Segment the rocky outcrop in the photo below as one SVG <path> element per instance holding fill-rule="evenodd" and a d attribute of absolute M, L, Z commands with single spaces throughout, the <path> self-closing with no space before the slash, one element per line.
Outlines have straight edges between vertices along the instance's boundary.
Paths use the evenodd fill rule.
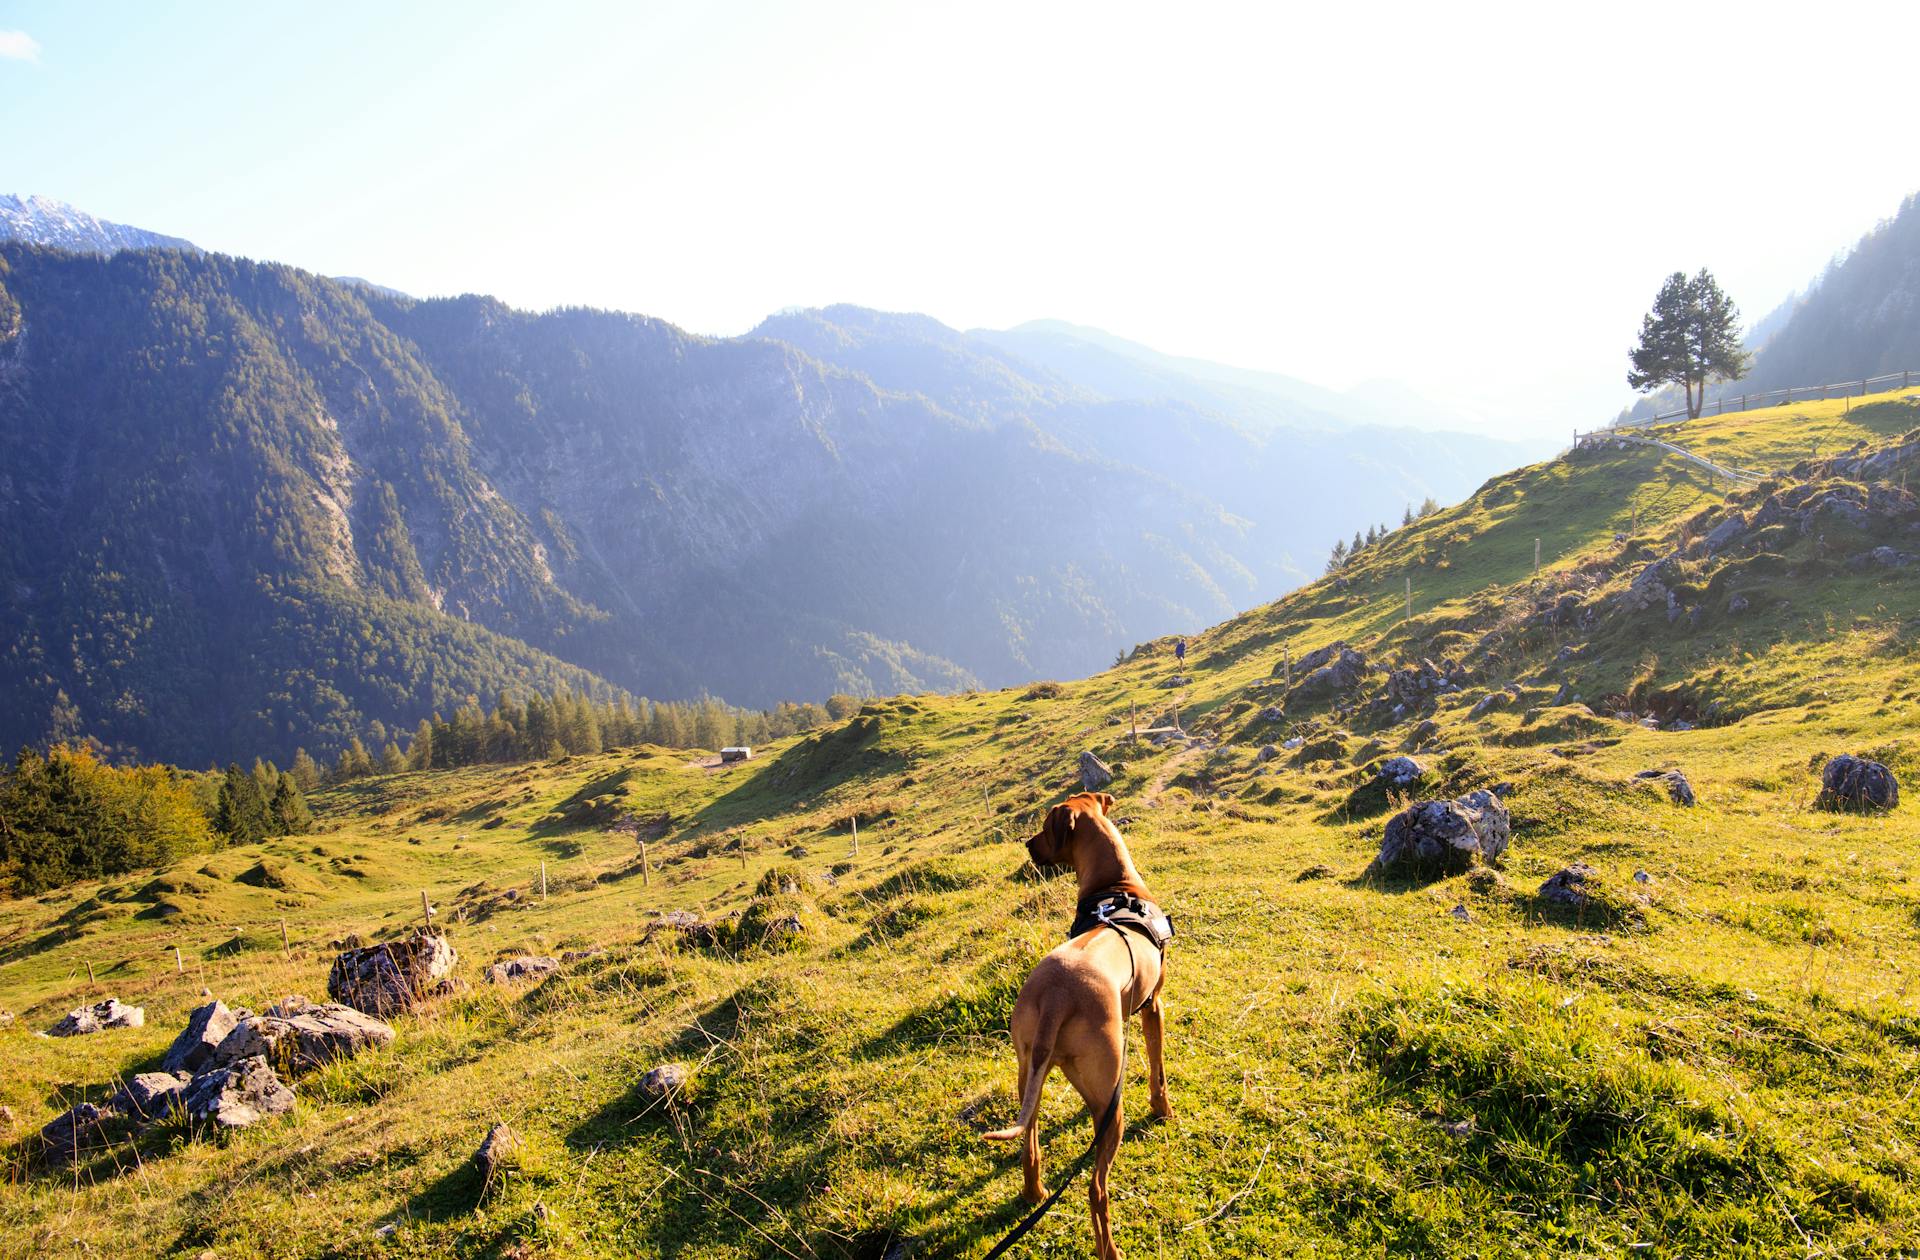
<path fill-rule="evenodd" d="M 1455 800 L 1429 800 L 1416 803 L 1389 820 L 1370 872 L 1466 869 L 1478 861 L 1495 859 L 1507 849 L 1511 835 L 1511 819 L 1503 802 L 1491 791 L 1477 790 Z"/>
<path fill-rule="evenodd" d="M 248 1127 L 264 1118 L 290 1112 L 296 1103 L 293 1091 L 284 1084 L 265 1058 L 256 1056 L 201 1074 L 184 1091 L 181 1104 L 187 1116 L 195 1125 L 230 1130 Z"/>
<path fill-rule="evenodd" d="M 1864 757 L 1843 754 L 1828 761 L 1822 771 L 1822 788 L 1815 802 L 1816 808 L 1846 812 L 1875 812 L 1889 810 L 1898 805 L 1898 782 L 1888 767 L 1881 763 Z"/>
<path fill-rule="evenodd" d="M 458 956 L 448 939 L 437 933 L 419 932 L 400 940 L 342 952 L 334 962 L 328 978 L 328 994 L 337 1001 L 378 1018 L 409 1010 L 428 998 L 451 990 L 450 978 Z"/>
<path fill-rule="evenodd" d="M 1469 679 L 1466 670 L 1456 662 L 1445 660 L 1437 664 L 1430 659 L 1422 658 L 1412 663 L 1392 670 L 1387 675 L 1384 698 L 1396 711 L 1395 717 L 1421 712 L 1431 706 L 1439 695 L 1458 690 Z"/>
<path fill-rule="evenodd" d="M 113 1110 L 142 1123 L 161 1120 L 183 1104 L 184 1094 L 192 1079 L 187 1073 L 162 1072 L 139 1073 L 126 1081 L 107 1104 Z"/>
<path fill-rule="evenodd" d="M 395 1039 L 395 1030 L 387 1024 L 352 1007 L 337 1003 L 315 1004 L 295 995 L 270 1008 L 264 1015 L 245 1015 L 216 1049 L 213 1065 L 226 1066 L 255 1056 L 292 1070 L 305 1070 L 354 1055 L 367 1048 L 385 1047 Z"/>
<path fill-rule="evenodd" d="M 1685 610 L 1671 584 L 1680 581 L 1678 553 L 1654 560 L 1643 567 L 1620 598 L 1621 611 L 1630 614 L 1655 609 L 1664 613 L 1669 623 L 1677 621 Z"/>
<path fill-rule="evenodd" d="M 110 998 L 96 1004 L 71 1011 L 48 1030 L 48 1036 L 65 1037 L 92 1034 L 112 1029 L 143 1027 L 145 1021 L 143 1008 L 125 1006 L 116 999 Z"/>
<path fill-rule="evenodd" d="M 106 1127 L 112 1116 L 108 1110 L 89 1102 L 80 1102 L 41 1128 L 40 1139 L 49 1157 L 71 1161 L 87 1151 L 105 1145 Z"/>
<path fill-rule="evenodd" d="M 250 1015 L 245 1009 L 233 1010 L 216 1000 L 191 1011 L 186 1028 L 178 1035 L 162 1060 L 162 1070 L 169 1073 L 195 1073 L 211 1066 L 217 1066 L 216 1056 L 221 1044 L 242 1018 Z"/>
<path fill-rule="evenodd" d="M 1374 669 L 1361 653 L 1342 641 L 1319 649 L 1303 658 L 1294 668 L 1300 679 L 1288 694 L 1289 702 L 1334 698 L 1349 694 L 1361 685 Z"/>
<path fill-rule="evenodd" d="M 519 956 L 491 964 L 484 973 L 489 983 L 500 985 L 537 977 L 557 971 L 561 965 L 556 959 L 544 956 Z"/>
<path fill-rule="evenodd" d="M 1080 754 L 1078 766 L 1079 778 L 1082 789 L 1086 791 L 1097 791 L 1105 788 L 1112 783 L 1114 776 L 1111 770 L 1099 757 L 1089 750 Z"/>

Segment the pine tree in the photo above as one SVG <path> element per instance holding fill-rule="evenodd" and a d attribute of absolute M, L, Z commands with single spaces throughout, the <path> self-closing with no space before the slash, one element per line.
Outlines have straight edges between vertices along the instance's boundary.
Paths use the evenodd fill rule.
<path fill-rule="evenodd" d="M 231 762 L 226 771 L 217 802 L 214 825 L 226 838 L 229 844 L 254 843 L 272 834 L 272 822 L 267 801 L 253 775 Z"/>
<path fill-rule="evenodd" d="M 1326 572 L 1330 574 L 1335 572 L 1344 567 L 1348 556 L 1348 548 L 1344 541 L 1337 540 L 1332 549 L 1330 557 L 1326 565 Z"/>
<path fill-rule="evenodd" d="M 1741 344 L 1738 310 L 1707 269 L 1702 268 L 1692 279 L 1677 271 L 1664 281 L 1648 314 L 1644 316 L 1639 342 L 1630 353 L 1629 386 L 1644 392 L 1668 385 L 1683 386 L 1689 416 L 1696 419 L 1703 409 L 1706 389 L 1714 379 L 1740 379 L 1750 365 L 1750 357 Z"/>
<path fill-rule="evenodd" d="M 1423 499 L 1418 515 L 1423 518 L 1436 513 L 1440 510 L 1436 500 L 1429 496 Z"/>
<path fill-rule="evenodd" d="M 318 788 L 322 780 L 322 772 L 318 764 L 303 747 L 297 749 L 290 770 L 296 784 L 303 793 L 310 792 Z"/>
<path fill-rule="evenodd" d="M 384 746 L 381 752 L 378 767 L 380 773 L 388 775 L 403 773 L 408 769 L 407 760 L 396 743 L 390 740 Z"/>
<path fill-rule="evenodd" d="M 1416 519 L 1414 506 L 1410 502 L 1405 508 L 1401 523 L 1402 527 L 1410 525 L 1414 523 Z"/>
<path fill-rule="evenodd" d="M 291 773 L 281 773 L 269 807 L 276 834 L 287 835 L 305 834 L 312 829 L 313 818 L 297 781 Z"/>

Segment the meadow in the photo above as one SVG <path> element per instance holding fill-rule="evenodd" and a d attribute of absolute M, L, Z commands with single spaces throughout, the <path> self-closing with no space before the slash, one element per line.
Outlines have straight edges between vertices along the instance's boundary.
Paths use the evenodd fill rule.
<path fill-rule="evenodd" d="M 1329 577 L 1189 639 L 1184 665 L 1158 640 L 1090 679 L 985 693 L 895 697 L 725 769 L 664 748 L 359 780 L 314 795 L 318 831 L 0 905 L 1 1105 L 0 1251 L 19 1255 L 884 1257 L 981 1254 L 1023 1214 L 1016 1158 L 977 1136 L 1016 1112 L 1006 1021 L 1021 981 L 1072 918 L 1073 884 L 1032 870 L 1020 846 L 1092 751 L 1112 768 L 1116 817 L 1145 878 L 1178 925 L 1166 986 L 1171 1122 L 1149 1122 L 1136 1026 L 1113 1208 L 1117 1240 L 1132 1256 L 1914 1255 L 1920 1242 L 1920 837 L 1911 802 L 1883 816 L 1816 810 L 1819 766 L 1841 751 L 1874 755 L 1920 791 L 1920 587 L 1912 569 L 1851 563 L 1884 529 L 1757 529 L 1746 551 L 1689 550 L 1729 504 L 1752 513 L 1794 479 L 1740 491 L 1655 449 L 1604 445 L 1495 478 L 1470 500 L 1393 532 Z M 290 992 L 321 998 L 337 941 L 390 937 L 419 924 L 424 891 L 471 987 L 397 1020 L 395 1044 L 297 1078 L 294 1115 L 215 1142 L 165 1124 L 68 1168 L 38 1154 L 35 1131 L 61 1110 L 156 1062 L 204 992 L 257 1009 Z M 1408 747 L 1427 769 L 1420 797 L 1507 783 L 1514 844 L 1497 865 L 1426 878 L 1369 872 L 1385 821 L 1409 797 L 1379 788 L 1374 768 Z M 1920 394 L 1706 418 L 1661 432 L 1720 461 L 1773 472 L 1920 429 Z M 1340 641 L 1382 666 L 1451 657 L 1473 677 L 1426 712 L 1389 716 L 1360 697 L 1287 698 L 1297 661 Z M 1085 1146 L 1091 1126 L 1057 1075 L 1042 1116 L 1049 1185 Z M 146 1027 L 67 1040 L 34 1036 L 75 1006 L 110 995 L 146 1009 Z M 1086 1255 L 1087 1215 L 1076 1191 L 1022 1245 L 1027 1256 Z M 495 987 L 479 975 L 496 957 L 599 950 L 534 983 Z M 1576 860 L 1594 867 L 1607 894 L 1572 912 L 1538 897 L 1540 882 Z M 486 1186 L 469 1158 L 496 1121 L 527 1139 L 513 1175 Z M 1666 556 L 1683 616 L 1627 607 L 1636 577 Z M 685 1098 L 661 1103 L 637 1082 L 665 1061 L 693 1069 Z M 1680 768 L 1699 796 L 1690 809 L 1633 776 Z M 716 926 L 697 942 L 660 917 L 675 910 Z M 1176 723 L 1187 737 L 1156 743 L 1132 730 Z M 647 859 L 610 820 L 637 818 Z"/>

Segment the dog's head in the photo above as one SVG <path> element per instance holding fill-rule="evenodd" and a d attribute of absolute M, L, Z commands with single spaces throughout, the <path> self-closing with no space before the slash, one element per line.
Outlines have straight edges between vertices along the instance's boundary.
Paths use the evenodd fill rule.
<path fill-rule="evenodd" d="M 1026 842 L 1029 857 L 1037 868 L 1077 867 L 1074 836 L 1084 820 L 1091 822 L 1094 815 L 1103 816 L 1113 803 L 1113 797 L 1106 793 L 1083 793 L 1072 796 L 1049 810 L 1037 834 Z"/>

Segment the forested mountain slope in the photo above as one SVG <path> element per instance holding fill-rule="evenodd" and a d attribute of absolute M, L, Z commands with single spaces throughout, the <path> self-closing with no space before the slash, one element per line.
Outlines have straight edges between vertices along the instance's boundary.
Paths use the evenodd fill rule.
<path fill-rule="evenodd" d="M 1 1099 L 18 1121 L 0 1140 L 0 1231 L 28 1255 L 87 1245 L 126 1254 L 645 1256 L 981 1256 L 1024 1214 L 1017 1157 L 979 1136 L 1016 1115 L 1007 1019 L 1025 975 L 1072 919 L 1076 888 L 1028 867 L 1021 844 L 1097 755 L 1142 878 L 1177 922 L 1164 991 L 1171 1121 L 1148 1121 L 1139 1033 L 1130 1034 L 1124 1141 L 1112 1176 L 1115 1237 L 1129 1255 L 1792 1255 L 1908 1256 L 1920 1242 L 1920 1015 L 1911 975 L 1920 944 L 1920 832 L 1910 800 L 1883 814 L 1819 808 L 1820 769 L 1834 753 L 1866 753 L 1912 785 L 1920 766 L 1919 400 L 1836 401 L 1675 425 L 1672 441 L 1771 476 L 1735 490 L 1659 448 L 1612 441 L 1497 477 L 1472 498 L 1377 540 L 1337 573 L 1191 637 L 1184 664 L 1164 639 L 1077 683 L 889 699 L 727 769 L 646 745 L 525 765 L 378 776 L 318 794 L 320 833 L 196 856 L 171 869 L 0 903 Z M 175 1119 L 100 1139 L 73 1168 L 41 1148 L 37 1127 L 154 1062 L 208 989 L 231 1005 L 320 992 L 344 934 L 389 940 L 417 924 L 426 890 L 470 988 L 394 1018 L 394 1044 L 292 1076 L 294 1113 L 211 1143 Z M 1390 821 L 1407 802 L 1498 789 L 1512 844 L 1494 860 L 1416 870 L 1370 870 Z M 1090 1136 L 1085 1111 L 1056 1073 L 1041 1113 L 1047 1189 L 1057 1187 Z M 33 1036 L 76 1006 L 109 996 L 145 1007 L 146 1028 L 66 1040 Z M 1088 1223 L 1078 1186 L 1023 1244 L 1027 1254 L 1086 1255 Z M 471 1157 L 499 1122 L 525 1143 L 510 1173 L 488 1181 Z M 488 982 L 489 963 L 551 955 L 559 969 L 528 981 Z M 639 1083 L 669 1062 L 691 1074 L 672 1100 Z M 606 827 L 624 812 L 644 821 L 637 836 Z"/>
<path fill-rule="evenodd" d="M 1427 496 L 1463 492 L 1491 460 L 1431 438 L 1250 434 L 1181 404 L 1102 400 L 927 320 L 857 313 L 871 332 L 832 343 L 816 318 L 773 322 L 759 337 L 716 342 L 643 317 L 574 309 L 529 315 L 482 297 L 423 301 L 267 264 L 173 251 L 85 256 L 0 245 L 0 523 L 7 531 L 0 743 L 89 734 L 113 747 L 176 760 L 333 751 L 357 721 L 408 728 L 430 712 L 504 687 L 719 696 L 752 706 L 843 691 L 867 694 L 1086 673 L 1141 636 L 1215 621 L 1304 576 L 1328 539 Z"/>

